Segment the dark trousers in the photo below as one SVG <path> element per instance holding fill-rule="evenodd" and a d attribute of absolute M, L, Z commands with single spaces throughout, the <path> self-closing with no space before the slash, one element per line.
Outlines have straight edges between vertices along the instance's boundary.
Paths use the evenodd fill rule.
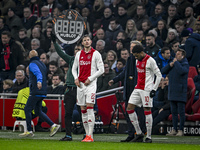
<path fill-rule="evenodd" d="M 173 127 L 177 132 L 178 120 L 178 113 L 180 117 L 180 123 L 179 130 L 183 130 L 185 121 L 185 103 L 183 102 L 174 101 L 170 101 L 172 116 Z"/>
<path fill-rule="evenodd" d="M 71 135 L 72 129 L 71 131 L 72 125 L 72 117 L 74 106 L 76 103 L 77 99 L 76 95 L 77 93 L 77 89 L 74 87 L 68 87 L 68 91 L 69 90 L 65 95 L 64 97 L 65 113 L 65 125 L 66 135 L 72 136 Z M 77 108 L 77 110 L 78 108 L 80 113 L 80 108 L 78 105 Z"/>
<path fill-rule="evenodd" d="M 171 113 L 172 112 L 168 109 L 169 110 L 164 110 L 159 113 L 159 109 L 158 109 L 154 111 L 152 115 L 153 117 L 153 128 L 155 126 L 160 122 L 168 118 L 168 117 Z"/>
<path fill-rule="evenodd" d="M 37 126 L 41 126 L 42 122 L 44 122 L 44 121 L 40 116 L 38 120 Z M 46 115 L 48 109 L 47 109 L 46 105 L 45 107 L 42 107 L 42 113 L 43 111 Z M 32 114 L 32 119 L 36 118 L 38 116 L 36 114 Z"/>
<path fill-rule="evenodd" d="M 38 116 L 46 122 L 51 126 L 54 124 L 48 116 L 43 112 L 42 111 L 42 100 L 45 98 L 43 97 L 29 96 L 29 97 L 26 104 L 24 109 L 25 111 L 26 118 L 27 128 L 28 131 L 32 131 L 31 123 L 32 117 L 32 110 L 34 109 L 36 116 Z"/>

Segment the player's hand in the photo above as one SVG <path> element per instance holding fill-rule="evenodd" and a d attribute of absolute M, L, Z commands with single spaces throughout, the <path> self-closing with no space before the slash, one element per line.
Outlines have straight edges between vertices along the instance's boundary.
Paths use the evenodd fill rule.
<path fill-rule="evenodd" d="M 88 79 L 87 79 L 84 84 L 86 86 L 90 84 L 90 80 Z"/>
<path fill-rule="evenodd" d="M 156 91 L 154 90 L 153 89 L 150 93 L 150 97 L 152 98 L 156 95 Z"/>
<path fill-rule="evenodd" d="M 76 81 L 75 82 L 76 86 L 80 87 L 80 82 L 78 78 L 74 80 Z"/>
<path fill-rule="evenodd" d="M 177 58 L 174 58 L 173 61 L 173 63 L 177 61 Z"/>
<path fill-rule="evenodd" d="M 111 86 L 114 82 L 115 81 L 111 80 L 108 82 L 109 86 Z"/>
<path fill-rule="evenodd" d="M 173 61 L 172 63 L 171 61 L 170 66 L 173 67 L 174 63 Z"/>
<path fill-rule="evenodd" d="M 55 44 L 57 37 L 56 39 L 56 35 L 52 32 L 51 33 L 51 39 Z"/>
<path fill-rule="evenodd" d="M 39 90 L 42 88 L 42 83 L 41 82 L 37 82 L 37 86 Z"/>

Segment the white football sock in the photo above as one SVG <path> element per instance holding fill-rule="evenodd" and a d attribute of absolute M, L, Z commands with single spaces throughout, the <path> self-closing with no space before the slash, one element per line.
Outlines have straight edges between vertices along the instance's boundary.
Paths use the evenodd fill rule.
<path fill-rule="evenodd" d="M 95 117 L 93 107 L 88 108 L 90 109 L 87 108 L 88 116 L 88 121 L 89 131 L 88 135 L 91 135 L 92 139 L 93 137 L 93 133 L 95 121 Z"/>
<path fill-rule="evenodd" d="M 136 112 L 130 113 L 127 111 L 129 115 L 130 120 L 132 123 L 136 131 L 136 132 L 138 135 L 142 133 L 142 132 L 139 125 L 138 118 Z"/>
<path fill-rule="evenodd" d="M 87 110 L 83 111 L 82 109 L 82 120 L 85 131 L 86 135 L 90 134 L 89 133 L 88 119 L 88 115 Z"/>

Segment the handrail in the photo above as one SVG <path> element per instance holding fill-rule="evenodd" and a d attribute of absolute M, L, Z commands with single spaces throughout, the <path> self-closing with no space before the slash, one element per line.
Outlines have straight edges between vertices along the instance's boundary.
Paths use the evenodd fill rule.
<path fill-rule="evenodd" d="M 97 97 L 99 95 L 102 95 L 114 92 L 119 90 L 123 90 L 124 87 L 122 86 L 123 87 L 112 88 L 114 89 L 107 90 L 100 92 L 96 93 Z M 16 96 L 19 94 L 15 93 L 0 93 L 0 96 Z M 47 97 L 64 97 L 64 94 L 47 94 Z"/>

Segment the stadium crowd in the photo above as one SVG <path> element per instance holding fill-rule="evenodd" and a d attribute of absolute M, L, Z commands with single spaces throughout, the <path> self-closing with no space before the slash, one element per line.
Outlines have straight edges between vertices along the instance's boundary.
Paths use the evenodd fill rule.
<path fill-rule="evenodd" d="M 49 94 L 60 94 L 64 93 L 65 89 L 64 83 L 67 78 L 67 73 L 69 66 L 57 53 L 53 42 L 51 36 L 54 26 L 52 19 L 60 14 L 67 9 L 74 9 L 80 13 L 86 19 L 87 27 L 85 34 L 89 34 L 92 40 L 92 47 L 100 52 L 104 61 L 105 72 L 98 78 L 97 85 L 97 92 L 98 92 L 121 86 L 121 84 L 117 83 L 109 86 L 108 82 L 121 72 L 122 72 L 130 55 L 130 42 L 134 40 L 141 42 L 147 54 L 154 58 L 160 70 L 172 61 L 180 48 L 186 50 L 186 57 L 189 65 L 196 68 L 198 75 L 193 79 L 196 87 L 196 91 L 194 103 L 198 100 L 198 96 L 200 91 L 200 70 L 199 72 L 200 65 L 200 0 L 93 0 L 4 0 L 0 0 L 0 33 L 1 37 L 0 46 L 0 93 L 16 93 L 20 90 L 28 86 L 28 67 L 30 60 L 28 56 L 29 52 L 33 49 L 37 51 L 41 61 L 45 64 L 48 69 L 47 81 L 48 87 L 47 89 Z M 162 80 L 154 98 L 154 106 L 153 110 L 154 125 L 166 118 L 171 114 L 167 94 L 168 80 L 171 78 L 166 74 L 162 74 Z M 57 39 L 57 42 L 63 51 L 70 56 L 74 56 L 74 50 L 77 43 L 71 44 L 63 43 Z"/>

